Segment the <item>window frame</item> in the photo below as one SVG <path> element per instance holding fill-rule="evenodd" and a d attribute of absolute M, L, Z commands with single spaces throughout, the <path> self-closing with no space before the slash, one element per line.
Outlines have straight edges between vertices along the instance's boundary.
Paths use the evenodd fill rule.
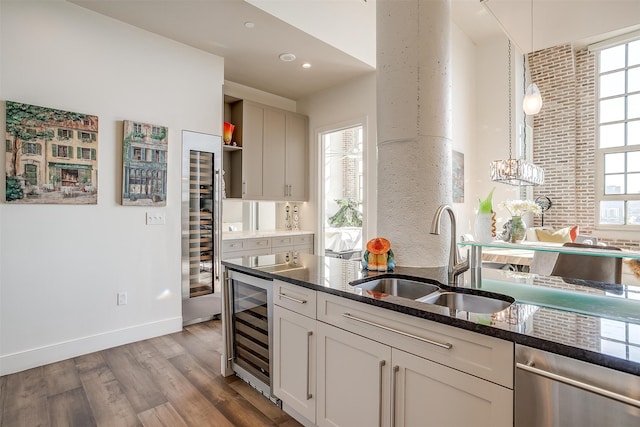
<path fill-rule="evenodd" d="M 629 145 L 626 124 L 630 122 L 640 122 L 640 118 L 629 119 L 627 98 L 631 95 L 640 94 L 640 91 L 628 92 L 628 78 L 625 77 L 624 94 L 600 97 L 600 76 L 615 72 L 624 71 L 626 77 L 630 69 L 640 68 L 640 64 L 629 65 L 629 44 L 640 41 L 640 33 L 635 33 L 630 37 L 614 39 L 609 42 L 603 42 L 594 47 L 590 47 L 590 50 L 595 50 L 596 55 L 595 78 L 596 93 L 595 100 L 595 164 L 596 168 L 595 179 L 594 211 L 594 224 L 596 230 L 617 230 L 640 231 L 640 224 L 628 224 L 628 201 L 640 202 L 640 193 L 627 193 L 626 181 L 629 173 L 626 163 L 624 172 L 625 194 L 605 194 L 605 158 L 606 154 L 640 152 L 640 144 L 634 145 Z M 620 123 L 625 123 L 624 140 L 625 144 L 621 146 L 600 148 L 600 126 Z M 624 116 L 623 120 L 617 120 L 604 123 L 600 123 L 600 102 L 604 99 L 624 98 Z M 601 53 L 605 50 L 621 46 L 625 44 L 625 63 L 623 67 L 601 73 Z M 601 203 L 606 201 L 623 201 L 624 224 L 601 224 Z"/>

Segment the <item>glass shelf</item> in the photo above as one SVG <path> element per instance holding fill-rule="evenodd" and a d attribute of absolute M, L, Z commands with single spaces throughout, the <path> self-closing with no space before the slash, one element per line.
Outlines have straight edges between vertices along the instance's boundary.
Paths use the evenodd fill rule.
<path fill-rule="evenodd" d="M 587 248 L 566 247 L 559 244 L 541 244 L 538 242 L 516 244 L 507 242 L 497 241 L 486 243 L 468 241 L 457 243 L 461 247 L 471 247 L 472 251 L 485 248 L 490 249 L 503 249 L 529 251 L 547 252 L 582 255 L 616 258 L 640 259 L 640 252 L 636 251 L 605 249 L 606 246 L 601 247 L 604 249 L 587 247 Z"/>

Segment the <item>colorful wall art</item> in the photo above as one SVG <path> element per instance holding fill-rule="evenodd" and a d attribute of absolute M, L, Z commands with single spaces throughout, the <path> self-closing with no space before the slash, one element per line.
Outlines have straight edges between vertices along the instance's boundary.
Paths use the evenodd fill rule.
<path fill-rule="evenodd" d="M 123 138 L 123 180 L 122 205 L 166 206 L 167 184 L 167 161 L 168 131 L 167 127 L 133 121 L 125 120 Z"/>
<path fill-rule="evenodd" d="M 6 169 L 6 201 L 10 203 L 54 204 L 97 204 L 98 162 L 98 116 L 66 111 L 10 101 L 6 101 L 6 133 L 5 137 L 6 149 L 5 163 Z"/>

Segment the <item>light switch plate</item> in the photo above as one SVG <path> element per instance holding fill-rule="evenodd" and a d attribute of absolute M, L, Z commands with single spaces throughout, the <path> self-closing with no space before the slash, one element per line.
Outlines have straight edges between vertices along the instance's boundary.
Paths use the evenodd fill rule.
<path fill-rule="evenodd" d="M 161 225 L 165 224 L 166 220 L 164 212 L 146 212 L 146 225 Z"/>

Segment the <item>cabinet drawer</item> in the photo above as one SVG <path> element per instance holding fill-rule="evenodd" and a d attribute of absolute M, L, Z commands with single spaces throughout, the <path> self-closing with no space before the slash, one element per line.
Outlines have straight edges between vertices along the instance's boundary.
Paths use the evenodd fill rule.
<path fill-rule="evenodd" d="M 271 240 L 271 246 L 275 248 L 276 247 L 291 247 L 293 244 L 293 236 L 281 236 L 279 237 L 272 237 Z"/>
<path fill-rule="evenodd" d="M 243 249 L 243 240 L 223 240 L 222 245 L 222 251 L 224 252 L 239 251 Z"/>
<path fill-rule="evenodd" d="M 293 244 L 296 245 L 302 245 L 313 244 L 314 240 L 314 235 L 312 234 L 307 234 L 303 235 L 299 235 L 293 236 Z"/>
<path fill-rule="evenodd" d="M 513 343 L 496 338 L 426 320 L 320 292 L 318 296 L 317 316 L 319 320 L 416 355 L 513 389 Z"/>
<path fill-rule="evenodd" d="M 287 308 L 290 310 L 314 319 L 316 318 L 316 299 L 317 291 L 299 286 L 276 280 L 274 280 L 274 287 L 273 298 L 274 304 Z"/>
<path fill-rule="evenodd" d="M 244 242 L 244 249 L 247 250 L 259 249 L 270 248 L 270 239 L 268 238 L 257 238 L 255 239 L 246 239 Z"/>

